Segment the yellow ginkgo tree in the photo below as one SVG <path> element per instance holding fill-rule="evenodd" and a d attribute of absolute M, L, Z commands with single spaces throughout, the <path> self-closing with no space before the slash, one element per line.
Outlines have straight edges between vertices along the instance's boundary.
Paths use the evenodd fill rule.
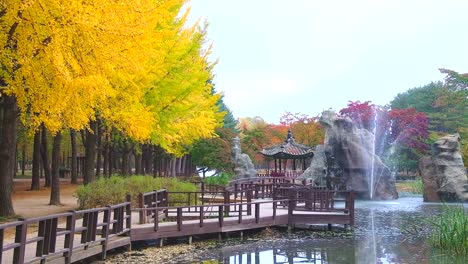
<path fill-rule="evenodd" d="M 219 111 L 217 103 L 221 95 L 214 93 L 211 81 L 213 77 L 212 70 L 215 64 L 208 61 L 209 49 L 203 50 L 206 32 L 206 25 L 203 29 L 196 25 L 189 27 L 184 27 L 186 16 L 175 19 L 166 31 L 173 34 L 166 34 L 159 48 L 166 50 L 162 66 L 155 69 L 157 74 L 154 79 L 152 84 L 147 91 L 145 97 L 146 104 L 151 106 L 153 117 L 156 121 L 151 133 L 151 143 L 158 145 L 171 154 L 178 156 L 185 154 L 187 147 L 200 138 L 207 138 L 215 136 L 215 128 L 220 127 L 225 113 Z"/>
<path fill-rule="evenodd" d="M 140 139 L 148 137 L 154 125 L 151 112 L 148 106 L 143 104 L 143 96 L 153 74 L 147 66 L 162 57 L 154 47 L 161 37 L 155 28 L 164 26 L 173 9 L 178 7 L 184 2 L 175 0 L 135 1 L 91 0 L 80 1 L 40 0 L 35 1 L 4 0 L 0 2 L 0 64 L 0 92 L 3 110 L 0 167 L 0 215 L 10 215 L 14 213 L 11 201 L 11 178 L 13 174 L 13 168 L 16 134 L 16 117 L 18 112 L 22 121 L 33 131 L 42 125 L 54 134 L 68 128 L 79 129 L 90 126 L 97 116 L 109 117 L 108 122 L 123 130 L 131 136 Z M 146 121 L 135 124 L 139 117 L 145 117 L 146 112 Z M 119 104 L 126 107 L 112 108 Z"/>

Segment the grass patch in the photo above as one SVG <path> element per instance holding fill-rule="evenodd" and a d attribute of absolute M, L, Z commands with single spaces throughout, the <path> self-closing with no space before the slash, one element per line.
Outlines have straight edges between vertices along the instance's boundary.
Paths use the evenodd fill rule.
<path fill-rule="evenodd" d="M 170 191 L 189 192 L 193 192 L 197 190 L 197 187 L 191 183 L 182 181 L 176 178 L 155 178 L 147 176 L 133 176 L 129 177 L 113 176 L 109 178 L 101 178 L 89 184 L 80 186 L 78 188 L 75 195 L 77 197 L 80 210 L 81 209 L 96 208 L 108 205 L 121 203 L 125 200 L 125 196 L 129 193 L 132 197 L 132 207 L 138 207 L 137 205 L 138 193 L 147 192 L 164 188 Z M 172 200 L 181 200 L 182 197 L 178 197 L 178 195 L 171 195 L 169 198 L 169 203 Z"/>
<path fill-rule="evenodd" d="M 429 224 L 432 226 L 433 230 L 432 236 L 430 238 L 431 245 L 440 250 L 447 253 L 449 255 L 468 257 L 468 216 L 465 212 L 463 206 L 447 206 L 444 209 L 441 215 L 428 220 Z"/>
<path fill-rule="evenodd" d="M 12 215 L 14 216 L 1 216 L 0 219 L 0 224 L 2 224 L 18 220 L 18 218 L 21 216 L 17 215 Z"/>
<path fill-rule="evenodd" d="M 412 181 L 397 182 L 396 185 L 397 191 L 399 192 L 403 192 L 415 194 L 421 194 L 422 196 L 424 188 L 423 183 L 421 178 L 417 178 L 416 180 Z"/>

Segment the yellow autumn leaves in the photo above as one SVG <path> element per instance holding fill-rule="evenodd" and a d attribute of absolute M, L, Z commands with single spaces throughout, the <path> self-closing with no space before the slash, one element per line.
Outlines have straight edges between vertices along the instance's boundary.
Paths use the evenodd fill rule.
<path fill-rule="evenodd" d="M 1 70 L 0 75 L 3 85 L 0 92 L 15 96 L 21 111 L 21 121 L 33 132 L 42 124 L 54 133 L 71 128 L 79 130 L 87 127 L 90 121 L 100 117 L 108 128 L 116 129 L 135 140 L 160 145 L 170 153 L 182 154 L 183 147 L 202 137 L 212 137 L 214 129 L 219 126 L 224 114 L 220 113 L 216 104 L 220 95 L 214 94 L 211 83 L 213 64 L 206 59 L 209 52 L 202 47 L 206 32 L 204 27 L 186 25 L 186 14 L 179 14 L 185 1 L 179 0 L 78 0 L 63 1 L 59 0 L 0 0 L 0 56 Z"/>

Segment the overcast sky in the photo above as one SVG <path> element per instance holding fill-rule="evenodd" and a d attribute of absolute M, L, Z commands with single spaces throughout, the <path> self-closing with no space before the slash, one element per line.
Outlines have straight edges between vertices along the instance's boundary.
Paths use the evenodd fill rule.
<path fill-rule="evenodd" d="M 379 105 L 388 104 L 398 93 L 444 78 L 438 68 L 447 68 L 460 72 L 468 72 L 468 1 L 464 0 L 385 0 L 340 0 L 190 0 L 191 19 L 200 18 L 209 22 L 208 38 L 213 44 L 212 59 L 220 59 L 215 69 L 215 82 L 217 91 L 224 92 L 224 100 L 236 118 L 259 116 L 272 123 L 278 123 L 280 116 L 287 111 L 316 116 L 329 107 L 338 110 L 344 108 L 349 100 L 371 101 Z"/>

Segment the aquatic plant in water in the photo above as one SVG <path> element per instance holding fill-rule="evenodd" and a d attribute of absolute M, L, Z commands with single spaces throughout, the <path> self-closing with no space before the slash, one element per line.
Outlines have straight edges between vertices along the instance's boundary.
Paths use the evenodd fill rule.
<path fill-rule="evenodd" d="M 432 236 L 430 238 L 431 245 L 442 250 L 448 254 L 452 254 L 456 256 L 468 257 L 468 216 L 465 212 L 463 206 L 445 206 L 441 215 L 432 218 L 427 221 L 432 226 L 433 230 Z"/>

